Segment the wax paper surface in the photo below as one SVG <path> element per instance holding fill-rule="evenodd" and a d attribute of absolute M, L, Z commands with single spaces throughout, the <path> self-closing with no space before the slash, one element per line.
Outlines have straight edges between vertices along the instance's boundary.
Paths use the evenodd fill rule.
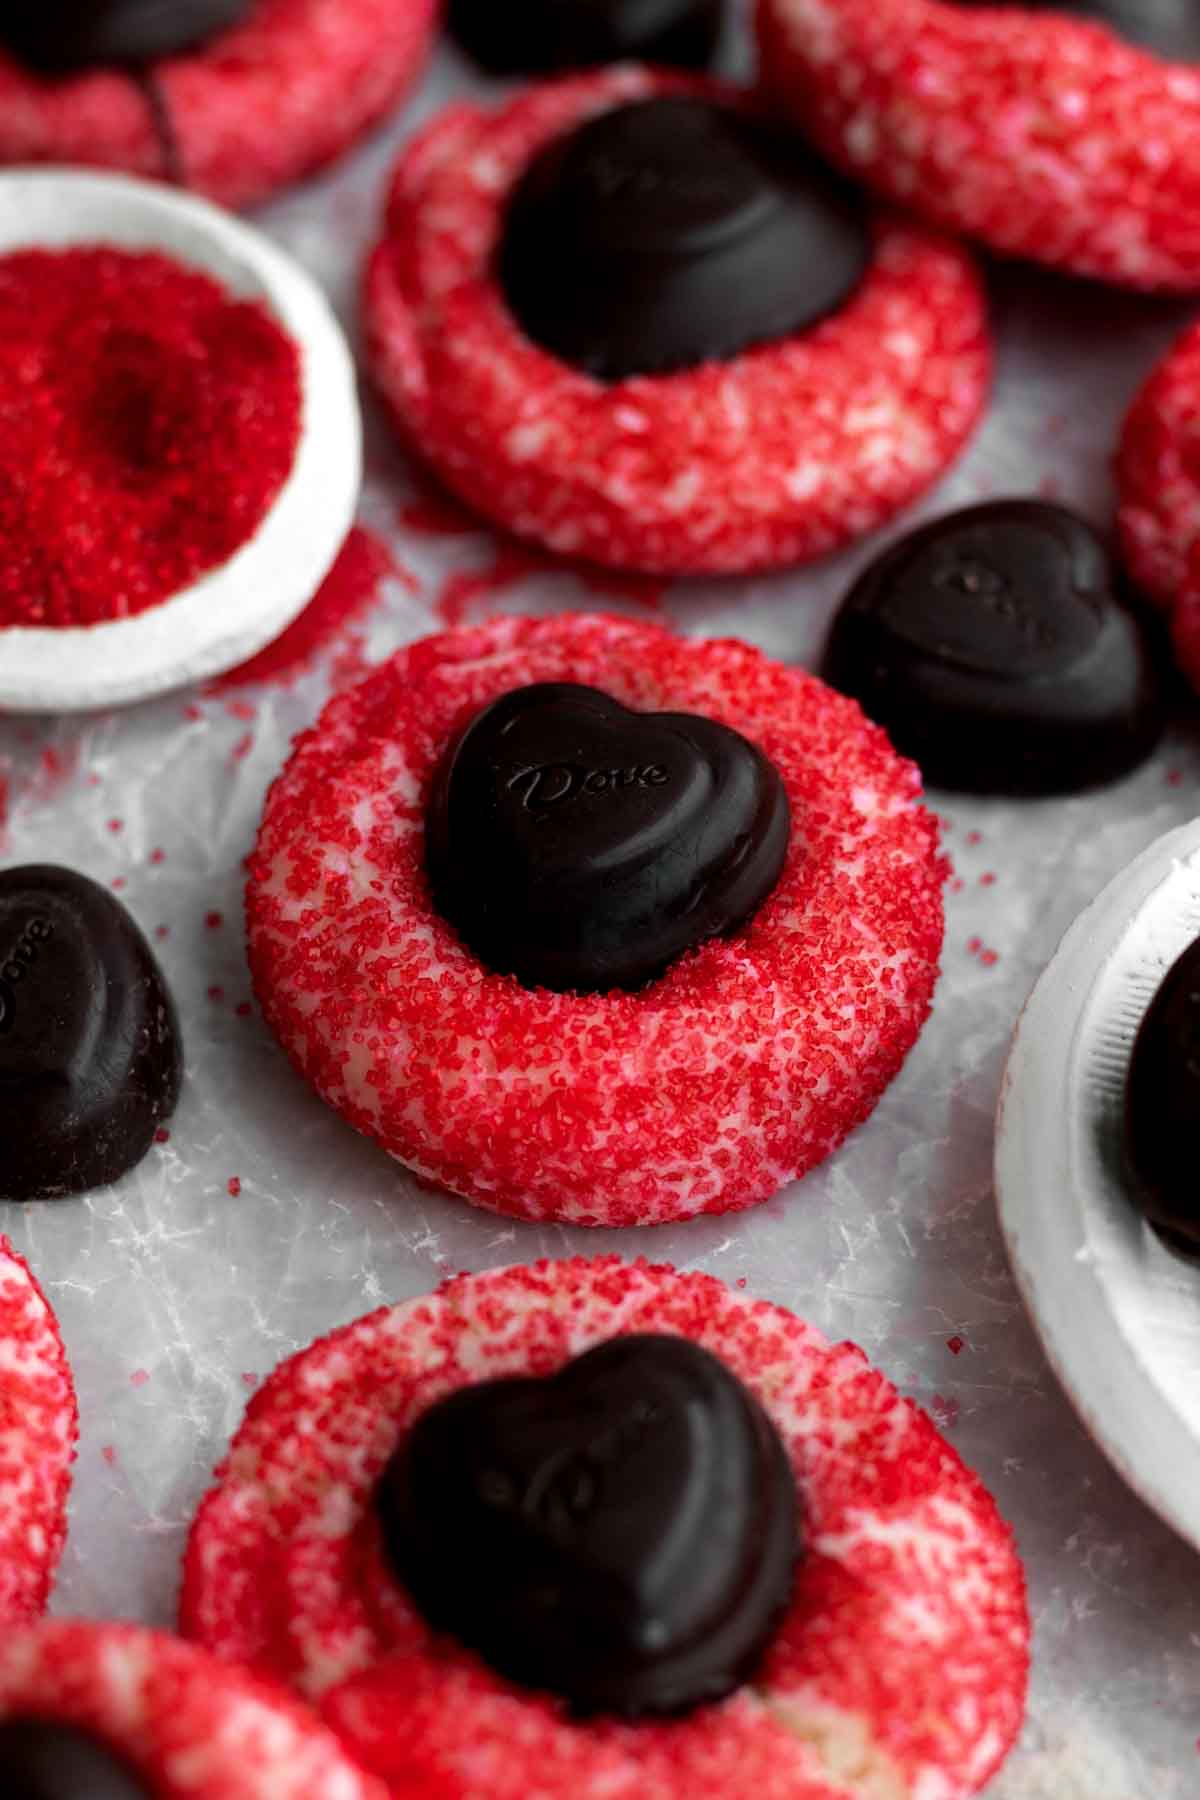
<path fill-rule="evenodd" d="M 993 1114 L 1009 1037 L 1025 995 L 1076 913 L 1140 849 L 1199 810 L 1200 740 L 1186 712 L 1153 762 L 1122 784 L 1089 798 L 1017 804 L 932 796 L 952 862 L 943 973 L 932 1018 L 900 1078 L 869 1122 L 821 1169 L 753 1214 L 612 1235 L 509 1224 L 419 1186 L 323 1107 L 290 1071 L 252 1007 L 242 943 L 241 885 L 266 786 L 337 680 L 454 616 L 598 606 L 656 612 L 686 635 L 739 634 L 781 658 L 814 664 L 836 601 L 881 540 L 819 568 L 761 579 L 631 588 L 521 555 L 428 494 L 401 459 L 368 393 L 369 472 L 360 517 L 398 559 L 375 607 L 297 682 L 182 694 L 125 712 L 80 720 L 0 718 L 0 862 L 64 861 L 116 887 L 157 946 L 184 1018 L 189 1078 L 168 1138 L 120 1185 L 69 1204 L 0 1207 L 0 1226 L 31 1261 L 59 1313 L 78 1382 L 82 1433 L 70 1535 L 54 1610 L 172 1623 L 181 1545 L 195 1506 L 253 1388 L 279 1358 L 378 1304 L 423 1293 L 450 1272 L 578 1251 L 620 1250 L 702 1268 L 800 1312 L 835 1338 L 852 1337 L 930 1412 L 995 1491 L 1027 1558 L 1037 1642 L 1026 1742 L 991 1790 L 990 1800 L 1167 1800 L 1200 1794 L 1200 1570 L 1194 1554 L 1128 1492 L 1084 1432 L 1047 1365 L 1012 1283 L 996 1221 L 991 1176 Z M 1110 462 L 1119 421 L 1138 383 L 1193 310 L 1007 268 L 991 272 L 999 356 L 995 403 L 967 456 L 936 494 L 892 531 L 988 495 L 1046 493 L 1107 524 L 1113 508 Z M 356 286 L 398 144 L 447 99 L 480 86 L 446 47 L 417 97 L 390 127 L 333 172 L 261 213 L 257 220 L 321 280 L 357 340 Z"/>

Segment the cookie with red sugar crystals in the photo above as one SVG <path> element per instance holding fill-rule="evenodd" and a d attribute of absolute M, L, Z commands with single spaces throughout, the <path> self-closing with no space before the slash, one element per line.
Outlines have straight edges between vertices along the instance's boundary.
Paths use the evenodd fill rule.
<path fill-rule="evenodd" d="M 919 776 L 850 700 L 737 640 L 689 641 L 659 627 L 601 614 L 506 618 L 418 641 L 330 703 L 270 792 L 247 884 L 250 969 L 266 1017 L 297 1069 L 346 1120 L 424 1178 L 505 1215 L 592 1225 L 651 1224 L 752 1206 L 819 1163 L 868 1115 L 904 1061 L 929 1011 L 942 939 L 943 866 L 935 821 L 921 804 Z M 696 713 L 740 732 L 775 764 L 791 809 L 791 832 L 781 876 L 767 901 L 737 931 L 699 944 L 641 990 L 583 994 L 528 987 L 486 969 L 432 906 L 425 868 L 425 807 L 437 763 L 468 721 L 500 696 L 528 684 L 567 682 L 597 688 L 633 710 Z"/>
<path fill-rule="evenodd" d="M 0 1642 L 0 1740 L 6 1780 L 23 1774 L 74 1771 L 79 1785 L 48 1786 L 44 1791 L 146 1796 L 146 1800 L 386 1800 L 386 1790 L 353 1762 L 335 1736 L 304 1706 L 274 1685 L 164 1633 L 123 1624 L 48 1621 L 6 1634 Z M 410 1785 L 397 1781 L 391 1792 L 417 1800 L 453 1800 L 458 1790 L 417 1774 Z"/>
<path fill-rule="evenodd" d="M 1094 0 L 1077 8 L 1098 18 L 1068 17 L 1075 9 L 958 3 L 954 0 L 757 0 L 761 83 L 770 97 L 834 159 L 880 194 L 941 226 L 961 231 L 997 251 L 1138 289 L 1188 291 L 1200 286 L 1200 66 L 1176 59 L 1184 52 L 1165 43 L 1159 52 L 1127 40 L 1102 15 L 1121 11 Z M 1125 26 L 1170 20 L 1172 8 L 1125 9 Z"/>
<path fill-rule="evenodd" d="M 586 562 L 668 575 L 767 569 L 817 558 L 883 525 L 945 472 L 977 421 L 989 389 L 991 354 L 982 289 L 966 253 L 946 239 L 889 217 L 861 214 L 861 263 L 850 253 L 848 201 L 805 146 L 751 153 L 754 176 L 739 145 L 717 179 L 710 171 L 720 132 L 677 105 L 659 138 L 636 123 L 624 142 L 594 139 L 602 118 L 668 99 L 722 108 L 749 130 L 756 115 L 734 91 L 629 66 L 540 85 L 495 110 L 454 106 L 407 146 L 394 177 L 383 240 L 368 264 L 364 300 L 370 365 L 405 441 L 463 501 L 509 531 Z M 804 162 L 825 206 L 813 240 L 780 199 Z M 601 345 L 583 314 L 605 314 Z M 686 166 L 685 133 L 700 147 L 693 167 Z M 834 256 L 845 279 L 825 286 Z"/>
<path fill-rule="evenodd" d="M 1118 525 L 1125 562 L 1136 583 L 1149 599 L 1170 611 L 1177 603 L 1187 582 L 1190 558 L 1200 539 L 1200 324 L 1191 325 L 1181 336 L 1139 389 L 1125 420 L 1117 453 Z"/>
<path fill-rule="evenodd" d="M 89 0 L 103 20 L 98 26 L 87 8 L 13 8 L 22 17 L 0 23 L 0 164 L 60 163 L 94 166 L 168 180 L 235 207 L 258 202 L 337 157 L 399 101 L 424 65 L 438 9 L 436 0 L 230 0 L 197 8 L 131 7 L 126 0 Z M 178 49 L 152 41 L 174 36 L 172 13 L 184 17 L 212 14 L 211 27 L 180 35 Z"/>
<path fill-rule="evenodd" d="M 78 1431 L 78 1417 L 73 1382 L 56 1319 L 33 1274 L 6 1237 L 0 1236 L 0 1624 L 9 1625 L 39 1616 L 45 1608 L 66 1533 L 66 1510 Z"/>
<path fill-rule="evenodd" d="M 605 1257 L 511 1268 L 451 1279 L 434 1296 L 383 1309 L 334 1333 L 283 1364 L 259 1390 L 194 1524 L 184 1569 L 183 1628 L 212 1649 L 284 1679 L 314 1700 L 363 1764 L 387 1779 L 417 1765 L 504 1800 L 966 1800 L 999 1768 L 1021 1727 L 1027 1674 L 1029 1628 L 1022 1571 L 1011 1535 L 987 1492 L 929 1421 L 849 1344 L 833 1345 L 788 1311 L 733 1291 L 711 1276 Z M 717 1357 L 765 1409 L 783 1444 L 797 1487 L 806 1544 L 789 1605 L 751 1682 L 685 1716 L 634 1722 L 572 1714 L 561 1701 L 507 1681 L 449 1637 L 434 1638 L 388 1563 L 375 1502 L 380 1477 L 419 1416 L 444 1397 L 486 1379 L 552 1374 L 573 1358 L 614 1337 L 645 1333 L 684 1337 Z"/>

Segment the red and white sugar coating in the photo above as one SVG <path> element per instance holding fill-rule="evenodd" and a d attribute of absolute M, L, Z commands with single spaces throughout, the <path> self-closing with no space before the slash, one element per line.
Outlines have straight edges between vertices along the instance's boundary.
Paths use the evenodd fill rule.
<path fill-rule="evenodd" d="M 929 1011 L 943 929 L 937 824 L 921 805 L 918 773 L 848 699 L 736 640 L 688 641 L 654 625 L 604 615 L 508 618 L 419 641 L 330 703 L 271 791 L 250 871 L 247 906 L 250 965 L 264 1014 L 297 1068 L 348 1122 L 425 1178 L 499 1213 L 593 1225 L 649 1224 L 752 1206 L 821 1161 L 868 1115 L 908 1053 Z M 794 820 L 786 865 L 772 897 L 734 936 L 700 945 L 644 990 L 584 996 L 523 988 L 514 977 L 490 974 L 432 908 L 424 871 L 424 807 L 434 768 L 466 721 L 503 692 L 544 680 L 594 685 L 636 710 L 694 711 L 743 732 L 776 763 Z"/>
<path fill-rule="evenodd" d="M 632 67 L 541 85 L 492 113 L 461 104 L 448 110 L 404 151 L 393 182 L 384 240 L 369 263 L 365 292 L 368 353 L 375 376 L 407 441 L 460 497 L 511 532 L 586 561 L 656 574 L 761 570 L 818 557 L 881 526 L 939 477 L 960 450 L 986 402 L 991 361 L 983 292 L 965 252 L 937 236 L 883 218 L 875 221 L 875 257 L 859 289 L 839 311 L 805 332 L 693 370 L 602 384 L 526 339 L 506 306 L 492 269 L 509 195 L 543 145 L 606 109 L 660 92 L 715 90 Z"/>
<path fill-rule="evenodd" d="M 183 1628 L 217 1652 L 271 1672 L 314 1698 L 363 1764 L 387 1776 L 418 1764 L 492 1800 L 937 1800 L 974 1795 L 1002 1762 L 1022 1723 L 1029 1630 L 1020 1560 L 991 1498 L 929 1421 L 849 1344 L 834 1346 L 788 1311 L 734 1292 L 713 1277 L 606 1257 L 507 1269 L 449 1280 L 436 1295 L 373 1313 L 286 1361 L 258 1392 L 194 1524 L 185 1564 Z M 671 1722 L 575 1721 L 556 1699 L 517 1688 L 446 1639 L 435 1640 L 387 1568 L 373 1506 L 374 1486 L 407 1428 L 436 1399 L 477 1380 L 527 1373 L 545 1375 L 600 1341 L 628 1332 L 680 1333 L 719 1356 L 764 1404 L 787 1446 L 802 1498 L 807 1549 L 789 1612 L 755 1680 L 724 1702 Z"/>
<path fill-rule="evenodd" d="M 1200 693 L 1200 542 L 1193 549 L 1177 601 L 1170 614 L 1170 634 L 1176 660 L 1185 677 L 1196 691 Z"/>
<path fill-rule="evenodd" d="M 0 1644 L 7 1639 L 7 1628 L 43 1613 L 66 1535 L 66 1511 L 78 1430 L 78 1415 L 72 1377 L 56 1319 L 33 1274 L 6 1237 L 0 1236 L 0 1627 Z"/>
<path fill-rule="evenodd" d="M 1169 63 L 1125 43 L 1104 25 L 1052 13 L 928 0 L 757 0 L 761 80 L 768 92 L 832 157 L 881 194 L 937 223 L 978 238 L 994 249 L 1135 288 L 1200 289 L 1200 68 Z"/>
<path fill-rule="evenodd" d="M 1124 557 L 1132 577 L 1146 596 L 1168 610 L 1175 607 L 1186 584 L 1191 553 L 1200 541 L 1200 326 L 1188 327 L 1141 387 L 1124 422 L 1116 460 L 1119 529 Z"/>
<path fill-rule="evenodd" d="M 150 98 L 145 80 L 107 69 L 47 80 L 0 51 L 0 164 L 80 164 L 175 180 L 226 205 L 250 205 L 336 157 L 398 101 L 421 71 L 438 11 L 437 0 L 256 0 L 245 21 L 193 52 L 156 65 L 150 71 L 157 99 Z"/>
<path fill-rule="evenodd" d="M 37 1717 L 91 1732 L 144 1781 L 155 1800 L 387 1800 L 377 1782 L 353 1763 L 338 1741 L 309 1710 L 271 1684 L 167 1635 L 128 1625 L 51 1621 L 0 1636 L 0 1721 Z M 419 1783 L 393 1791 L 422 1800 L 453 1800 L 454 1790 Z"/>

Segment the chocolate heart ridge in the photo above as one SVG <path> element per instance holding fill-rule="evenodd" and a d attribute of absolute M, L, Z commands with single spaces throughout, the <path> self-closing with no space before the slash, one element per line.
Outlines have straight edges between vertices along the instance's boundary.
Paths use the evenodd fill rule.
<path fill-rule="evenodd" d="M 434 906 L 489 971 L 513 975 L 526 986 L 587 993 L 644 987 L 691 947 L 738 931 L 770 895 L 783 871 L 792 826 L 787 795 L 778 772 L 761 750 L 719 721 L 681 712 L 637 712 L 598 689 L 561 681 L 512 689 L 481 709 L 444 753 L 434 774 L 426 810 L 426 868 Z"/>

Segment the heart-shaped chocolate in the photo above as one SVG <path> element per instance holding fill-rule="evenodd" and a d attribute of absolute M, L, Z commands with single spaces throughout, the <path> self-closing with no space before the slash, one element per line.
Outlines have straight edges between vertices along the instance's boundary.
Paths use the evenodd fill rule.
<path fill-rule="evenodd" d="M 1200 1121 L 1200 938 L 1188 946 L 1168 971 L 1142 1020 L 1131 1055 L 1125 1091 L 1124 1147 L 1136 1199 L 1148 1220 L 1171 1247 L 1193 1258 L 1200 1256 L 1200 1198 L 1195 1169 L 1195 1147 Z"/>
<path fill-rule="evenodd" d="M 150 948 L 124 907 L 105 889 L 67 868 L 32 866 L 0 872 L 0 1199 L 28 1200 L 74 1194 L 115 1180 L 144 1157 L 160 1124 L 174 1109 L 181 1081 L 181 1054 L 175 1009 Z"/>
<path fill-rule="evenodd" d="M 1061 794 L 1116 779 L 1146 758 L 1162 733 L 1166 693 L 1148 619 L 1130 605 L 1114 558 L 1089 524 L 1064 507 L 1036 499 L 989 502 L 935 520 L 892 545 L 858 578 L 834 621 L 823 672 L 831 685 L 854 697 L 933 786 L 998 794 Z"/>
<path fill-rule="evenodd" d="M 501 7 L 496 0 L 450 0 L 448 19 L 451 31 L 468 54 L 492 73 L 512 75 L 582 67 L 623 60 L 699 68 L 707 66 L 721 38 L 725 0 L 511 0 Z"/>
<path fill-rule="evenodd" d="M 497 268 L 508 305 L 527 336 L 561 359 L 607 381 L 666 373 L 736 356 L 750 347 L 803 331 L 841 306 L 861 281 L 872 255 L 865 205 L 860 195 L 801 139 L 732 107 L 688 96 L 671 95 L 642 100 L 604 113 L 550 143 L 532 162 L 511 198 Z"/>
<path fill-rule="evenodd" d="M 196 49 L 240 21 L 249 10 L 251 0 L 7 0 L 0 23 L 0 40 L 22 61 L 46 73 L 64 73 L 94 66 L 143 64 Z"/>
<path fill-rule="evenodd" d="M 497 1380 L 460 1390 L 423 1413 L 389 1464 L 379 1490 L 379 1512 L 390 1559 L 415 1603 L 434 1628 L 453 1635 L 511 1680 L 564 1696 L 579 1713 L 670 1714 L 719 1699 L 751 1676 L 790 1599 L 800 1544 L 798 1498 L 784 1446 L 762 1407 L 720 1361 L 685 1338 L 632 1334 L 601 1344 L 550 1377 Z"/>
<path fill-rule="evenodd" d="M 0 1788 L 5 1800 L 149 1800 L 149 1789 L 91 1733 L 58 1721 L 16 1719 L 0 1724 Z"/>
<path fill-rule="evenodd" d="M 572 684 L 535 684 L 504 695 L 478 715 L 438 766 L 427 812 L 427 866 L 435 905 L 480 959 L 495 972 L 512 973 L 526 985 L 585 992 L 638 987 L 661 973 L 683 950 L 738 928 L 770 894 L 782 870 L 789 834 L 789 804 L 779 774 L 765 756 L 735 731 L 693 714 L 635 713 L 598 690 Z"/>

